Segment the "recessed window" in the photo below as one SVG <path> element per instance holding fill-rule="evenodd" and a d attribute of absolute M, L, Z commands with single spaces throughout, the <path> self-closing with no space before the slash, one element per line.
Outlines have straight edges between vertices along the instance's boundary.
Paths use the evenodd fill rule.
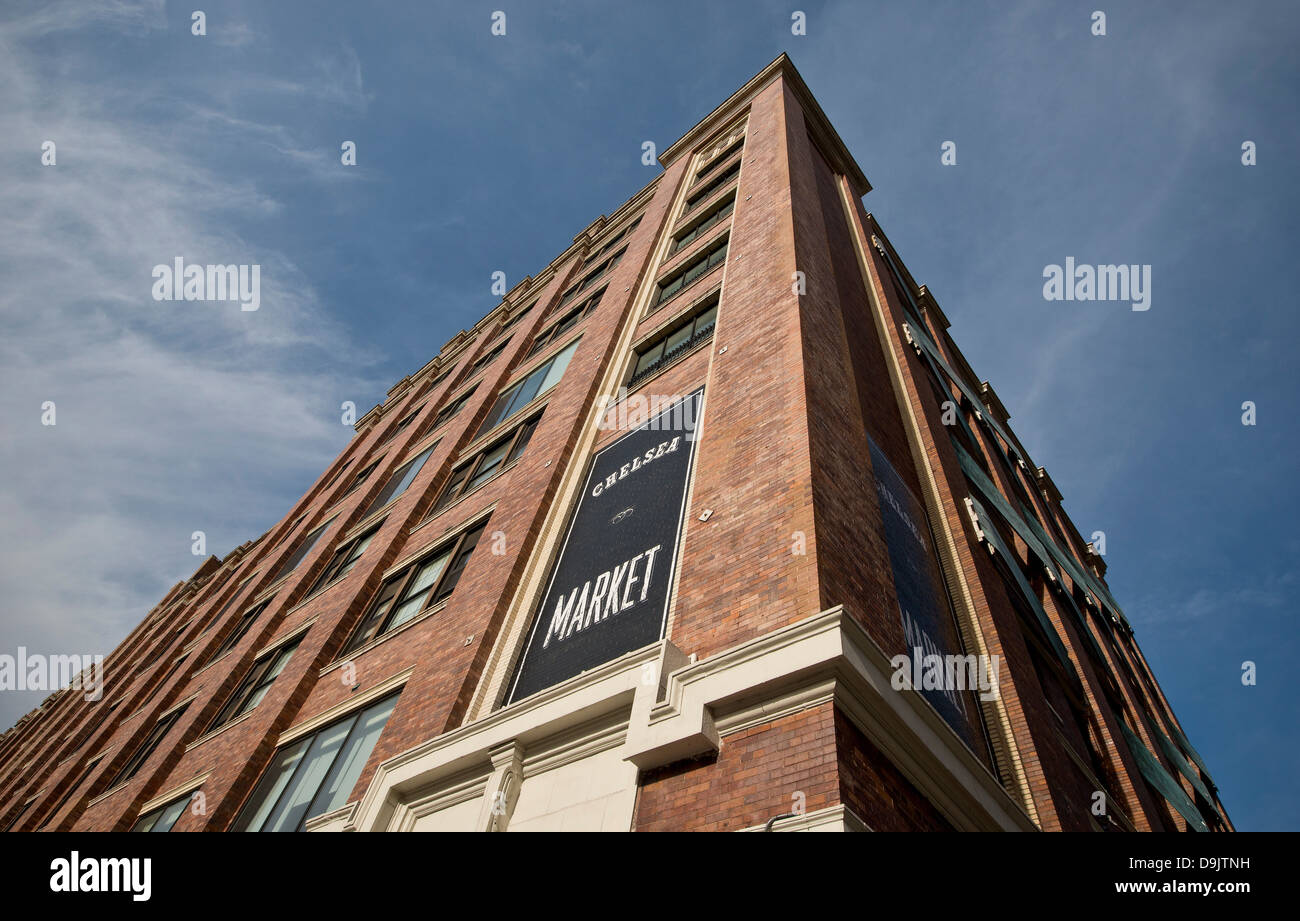
<path fill-rule="evenodd" d="M 683 213 L 688 213 L 718 190 L 736 179 L 740 172 L 741 162 L 739 157 L 729 168 L 707 183 L 697 191 L 692 193 L 686 202 Z"/>
<path fill-rule="evenodd" d="M 383 522 L 381 522 L 360 535 L 348 541 L 338 548 L 328 565 L 311 589 L 309 594 L 313 594 L 327 586 L 344 578 L 357 563 L 367 548 L 369 543 Z"/>
<path fill-rule="evenodd" d="M 530 358 L 539 353 L 547 347 L 560 339 L 578 324 L 583 318 L 591 313 L 599 303 L 606 289 L 603 288 L 538 335 L 525 358 Z"/>
<path fill-rule="evenodd" d="M 394 694 L 277 750 L 259 784 L 232 827 L 233 831 L 299 831 L 308 820 L 339 808 L 345 804 L 398 698 Z"/>
<path fill-rule="evenodd" d="M 480 427 L 475 437 L 487 432 L 529 404 L 540 395 L 547 392 L 559 383 L 580 341 L 576 340 L 533 370 L 528 376 L 500 393 Z"/>
<path fill-rule="evenodd" d="M 625 246 L 618 251 L 605 262 L 587 275 L 578 283 L 569 288 L 564 294 L 556 308 L 563 307 L 579 294 L 588 289 L 616 267 L 620 262 L 626 250 Z"/>
<path fill-rule="evenodd" d="M 66 790 L 56 805 L 48 814 L 41 828 L 46 827 L 58 814 L 71 799 L 90 774 L 99 764 L 103 756 L 92 759 L 86 764 L 73 782 Z M 97 725 L 96 730 L 101 727 Z"/>
<path fill-rule="evenodd" d="M 401 419 L 386 436 L 379 446 L 381 447 L 390 442 L 395 438 L 411 424 L 419 414 L 423 407 L 419 407 Z"/>
<path fill-rule="evenodd" d="M 601 246 L 586 257 L 584 261 L 584 266 L 594 263 L 620 243 L 627 235 L 634 231 L 641 221 L 640 215 L 635 220 L 607 240 L 603 242 Z"/>
<path fill-rule="evenodd" d="M 170 832 L 191 801 L 192 793 L 158 807 L 139 817 L 129 830 L 132 832 Z"/>
<path fill-rule="evenodd" d="M 498 357 L 504 349 L 509 343 L 509 339 L 484 354 L 473 363 L 471 370 L 471 374 L 475 373 L 485 367 Z"/>
<path fill-rule="evenodd" d="M 276 678 L 288 663 L 300 641 L 295 639 L 266 654 L 255 662 L 245 677 L 209 725 L 208 731 L 218 728 L 252 710 L 260 703 Z"/>
<path fill-rule="evenodd" d="M 146 698 L 136 709 L 138 711 L 143 709 L 152 700 L 159 690 L 166 686 L 171 679 L 184 664 L 188 660 L 189 652 L 184 652 L 174 662 L 166 674 L 159 680 L 154 682 L 149 694 Z"/>
<path fill-rule="evenodd" d="M 369 610 L 350 638 L 343 651 L 345 655 L 407 623 L 428 608 L 444 600 L 451 595 L 485 527 L 485 521 L 458 536 L 430 556 L 413 564 L 384 583 Z"/>
<path fill-rule="evenodd" d="M 498 336 L 506 332 L 511 329 L 525 317 L 532 310 L 536 303 L 535 301 L 521 310 L 516 311 L 506 322 L 502 324 L 498 332 Z"/>
<path fill-rule="evenodd" d="M 453 471 L 435 505 L 433 512 L 437 513 L 491 478 L 519 457 L 523 452 L 540 418 L 540 414 L 485 450 L 478 453 L 467 462 L 460 465 Z"/>
<path fill-rule="evenodd" d="M 696 174 L 693 185 L 697 184 L 716 170 L 734 152 L 743 144 L 744 140 L 743 134 L 713 156 Z"/>
<path fill-rule="evenodd" d="M 353 458 L 349 458 L 330 478 L 324 485 L 323 490 L 329 490 L 339 478 L 351 465 L 353 461 Z"/>
<path fill-rule="evenodd" d="M 724 237 L 711 246 L 684 266 L 662 280 L 659 284 L 657 293 L 652 310 L 676 296 L 682 291 L 689 287 L 713 269 L 725 261 L 728 248 L 728 238 Z"/>
<path fill-rule="evenodd" d="M 162 717 L 111 781 L 107 789 L 112 789 L 134 777 L 144 763 L 157 748 L 167 734 L 187 709 L 189 704 L 185 704 Z"/>
<path fill-rule="evenodd" d="M 28 799 L 4 827 L 2 831 L 7 832 L 14 828 L 29 810 L 33 804 L 37 801 L 38 797 L 33 797 Z"/>
<path fill-rule="evenodd" d="M 735 197 L 733 193 L 709 209 L 704 215 L 701 220 L 685 230 L 678 233 L 674 238 L 669 251 L 669 255 L 675 254 L 688 246 L 731 215 L 734 209 Z"/>
<path fill-rule="evenodd" d="M 452 373 L 455 367 L 454 363 L 452 366 L 443 371 L 431 381 L 429 387 L 431 391 L 447 379 Z"/>
<path fill-rule="evenodd" d="M 634 384 L 669 364 L 695 347 L 711 338 L 714 330 L 719 296 L 715 293 L 702 304 L 700 310 L 670 328 L 667 335 L 638 350 L 629 384 Z"/>
<path fill-rule="evenodd" d="M 472 388 L 442 409 L 436 416 L 430 429 L 430 432 L 436 430 L 457 414 L 466 404 L 473 394 L 476 388 Z"/>
<path fill-rule="evenodd" d="M 504 321 L 493 335 L 492 341 L 494 342 L 514 328 L 516 324 L 532 311 L 537 305 L 536 299 L 534 302 L 529 304 L 521 310 L 514 311 L 509 320 Z"/>
<path fill-rule="evenodd" d="M 232 631 L 205 662 L 205 666 L 216 660 L 236 646 L 243 638 L 261 614 L 270 603 L 272 599 L 267 600 L 253 606 L 245 611 Z"/>
<path fill-rule="evenodd" d="M 292 572 L 312 550 L 321 537 L 332 523 L 333 518 L 311 532 L 301 541 L 296 549 L 291 553 L 280 567 L 272 581 L 277 581 Z"/>
<path fill-rule="evenodd" d="M 430 455 L 437 447 L 436 443 L 415 457 L 398 468 L 362 514 L 363 518 L 370 513 L 383 507 L 403 494 L 415 478 Z"/>
<path fill-rule="evenodd" d="M 366 481 L 376 468 L 378 464 L 378 459 L 359 471 L 344 494 L 345 496 L 356 490 L 360 485 Z"/>

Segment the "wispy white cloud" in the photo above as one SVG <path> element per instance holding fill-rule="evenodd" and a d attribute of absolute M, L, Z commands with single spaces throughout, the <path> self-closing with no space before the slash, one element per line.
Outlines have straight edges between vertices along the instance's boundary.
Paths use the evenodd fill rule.
<path fill-rule="evenodd" d="M 283 71 L 274 73 L 238 71 L 227 75 L 220 81 L 211 81 L 195 86 L 195 90 L 203 93 L 219 104 L 233 110 L 250 98 L 269 98 L 296 99 L 341 108 L 355 112 L 364 112 L 375 98 L 366 88 L 359 56 L 351 46 L 345 43 L 332 51 L 315 52 L 301 59 L 293 58 L 282 61 Z"/>
<path fill-rule="evenodd" d="M 266 144 L 307 181 L 324 181 L 347 171 L 325 169 L 326 160 L 282 125 L 267 124 L 215 102 L 199 106 L 162 86 L 154 92 L 179 115 L 175 122 L 157 121 L 72 66 L 50 70 L 31 46 L 50 35 L 77 32 L 132 41 L 163 25 L 162 3 L 57 3 L 0 21 L 0 262 L 0 463 L 5 484 L 0 500 L 0 649 L 74 653 L 108 652 L 175 580 L 187 576 L 202 560 L 190 554 L 190 533 L 205 530 L 209 552 L 223 553 L 278 520 L 287 500 L 310 483 L 351 434 L 337 414 L 340 401 L 380 389 L 367 375 L 368 349 L 352 340 L 291 254 L 258 238 L 257 225 L 282 213 L 283 204 L 234 164 L 203 152 Z M 152 267 L 178 256 L 191 263 L 248 263 L 261 265 L 261 309 L 250 313 L 229 302 L 159 302 L 151 299 Z M 311 91 L 340 102 L 365 104 L 360 62 L 344 54 L 349 65 Z M 0 723 L 7 725 L 44 695 L 0 698 Z M 40 166 L 41 144 L 48 139 L 57 144 L 57 166 Z M 40 425 L 45 400 L 57 406 L 57 426 Z M 293 75 L 268 74 L 262 86 L 293 84 Z M 259 84 L 258 74 L 245 74 L 245 92 Z"/>
<path fill-rule="evenodd" d="M 165 0 L 103 0 L 99 2 L 85 2 L 81 0 L 51 0 L 43 3 L 30 3 L 12 10 L 0 23 L 4 38 L 13 41 L 21 41 L 90 28 L 101 28 L 124 32 L 165 28 Z"/>

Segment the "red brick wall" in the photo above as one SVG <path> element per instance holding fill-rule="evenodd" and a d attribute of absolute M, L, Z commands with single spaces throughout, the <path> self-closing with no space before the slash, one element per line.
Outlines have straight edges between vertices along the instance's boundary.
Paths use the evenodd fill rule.
<path fill-rule="evenodd" d="M 704 508 L 715 512 L 707 522 L 693 521 L 684 538 L 682 573 L 672 628 L 672 641 L 686 652 L 707 656 L 820 611 L 820 595 L 814 563 L 816 549 L 798 301 L 790 286 L 795 265 L 793 228 L 790 221 L 784 91 L 779 81 L 762 90 L 751 106 L 718 320 L 694 484 L 692 519 Z M 794 557 L 790 551 L 795 531 L 807 535 L 808 555 Z"/>
<path fill-rule="evenodd" d="M 834 720 L 838 765 L 840 800 L 873 831 L 951 831 L 952 827 L 940 814 L 842 712 L 835 710 Z"/>
<path fill-rule="evenodd" d="M 719 753 L 708 759 L 682 762 L 642 774 L 634 827 L 639 831 L 732 831 L 764 823 L 771 817 L 793 811 L 795 793 L 802 793 L 806 811 L 811 812 L 839 803 L 833 704 L 827 703 L 726 736 Z"/>

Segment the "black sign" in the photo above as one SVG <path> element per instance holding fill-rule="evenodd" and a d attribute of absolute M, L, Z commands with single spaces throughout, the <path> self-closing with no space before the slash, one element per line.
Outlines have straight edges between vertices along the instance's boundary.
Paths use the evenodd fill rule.
<path fill-rule="evenodd" d="M 936 559 L 931 534 L 923 507 L 876 444 L 869 439 L 870 454 L 883 520 L 884 529 L 907 648 L 906 653 L 913 666 L 913 674 L 919 677 L 927 657 L 963 656 L 963 648 Z M 974 752 L 982 755 L 984 748 L 977 710 L 971 696 L 972 687 L 956 688 L 944 681 L 941 687 L 926 686 L 932 682 L 913 680 L 908 683 L 925 697 Z"/>
<path fill-rule="evenodd" d="M 677 401 L 596 454 L 531 630 L 508 700 L 516 701 L 662 638 L 695 447 L 695 425 L 703 389 Z"/>

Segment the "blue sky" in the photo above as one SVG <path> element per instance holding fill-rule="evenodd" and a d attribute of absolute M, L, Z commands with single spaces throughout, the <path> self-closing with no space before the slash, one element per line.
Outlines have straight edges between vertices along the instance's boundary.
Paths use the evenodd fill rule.
<path fill-rule="evenodd" d="M 108 652 L 173 583 L 194 571 L 189 535 L 200 528 L 219 555 L 273 525 L 349 439 L 338 405 L 352 399 L 362 411 L 493 306 L 491 272 L 504 271 L 510 284 L 543 268 L 591 220 L 616 208 L 659 171 L 640 162 L 643 140 L 664 148 L 783 50 L 788 51 L 875 188 L 865 199 L 918 279 L 934 291 L 975 371 L 995 385 L 1027 450 L 1053 475 L 1081 532 L 1106 531 L 1110 583 L 1191 739 L 1206 757 L 1241 829 L 1300 829 L 1300 797 L 1292 781 L 1299 711 L 1289 680 L 1300 645 L 1294 618 L 1297 584 L 1296 381 L 1287 358 L 1299 332 L 1291 281 L 1300 189 L 1296 167 L 1300 8 L 1284 3 L 520 3 L 264 4 L 203 1 L 208 35 L 190 35 L 190 4 L 88 2 L 8 3 L 0 14 L 0 379 L 0 652 Z M 179 255 L 196 262 L 262 265 L 262 309 L 152 301 L 150 269 Z M 1136 313 L 1120 302 L 1045 302 L 1042 268 L 1065 261 L 1152 264 L 1152 309 Z M 0 694 L 0 723 L 8 725 L 44 695 Z M 1107 11 L 1107 35 L 1090 34 L 1090 11 Z M 357 167 L 339 164 L 342 141 L 357 142 Z M 38 424 L 44 400 L 57 403 L 58 426 Z M 39 165 L 43 141 L 57 142 L 57 166 Z M 506 10 L 506 36 L 490 35 L 492 10 Z M 1258 166 L 1240 164 L 1242 141 L 1257 143 Z M 791 10 L 807 13 L 807 35 L 791 35 Z M 940 144 L 957 143 L 957 166 L 940 165 Z M 1241 425 L 1242 401 L 1257 403 L 1258 425 Z M 1245 660 L 1257 663 L 1258 685 L 1240 683 Z"/>

